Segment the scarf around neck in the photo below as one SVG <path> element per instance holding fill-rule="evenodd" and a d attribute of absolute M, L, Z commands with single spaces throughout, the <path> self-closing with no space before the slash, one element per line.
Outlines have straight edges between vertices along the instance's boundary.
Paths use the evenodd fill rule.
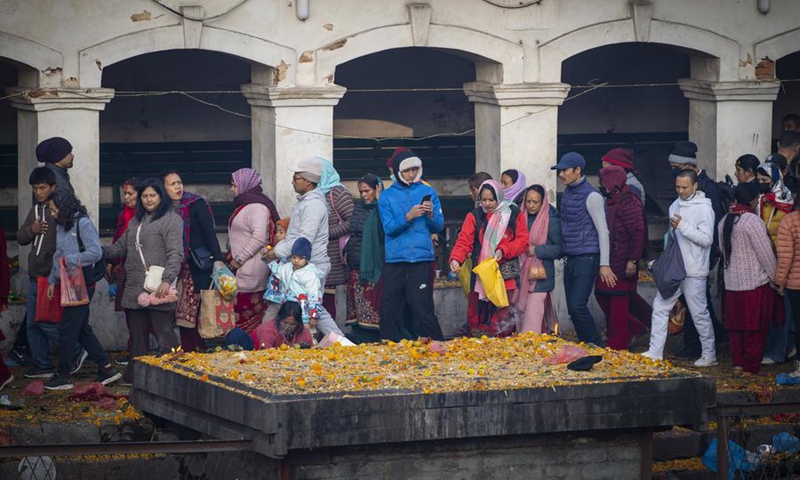
<path fill-rule="evenodd" d="M 359 278 L 362 283 L 373 284 L 377 284 L 380 278 L 384 261 L 384 251 L 383 232 L 376 201 L 362 204 L 369 212 L 368 216 L 365 222 L 362 234 L 362 241 L 359 264 Z"/>
<path fill-rule="evenodd" d="M 485 180 L 479 189 L 479 193 L 486 186 L 490 188 L 495 194 L 497 201 L 497 206 L 491 211 L 482 208 L 484 212 L 488 217 L 484 231 L 480 253 L 478 259 L 479 263 L 494 256 L 495 252 L 507 229 L 511 214 L 511 201 L 505 199 L 503 190 L 499 183 L 495 180 Z M 475 290 L 479 295 L 479 299 L 486 299 L 486 295 L 479 278 L 476 279 Z M 481 232 L 475 232 L 478 236 Z"/>
<path fill-rule="evenodd" d="M 177 204 L 178 212 L 183 220 L 184 226 L 183 238 L 184 252 L 184 258 L 185 260 L 189 258 L 189 247 L 191 236 L 190 208 L 195 202 L 203 199 L 199 195 L 185 191 L 180 200 L 173 202 Z M 213 223 L 214 219 L 213 212 L 210 205 L 206 204 Z"/>
<path fill-rule="evenodd" d="M 534 246 L 541 246 L 546 244 L 549 227 L 550 213 L 550 206 L 547 200 L 548 193 L 545 187 L 540 185 L 545 192 L 545 196 L 542 200 L 542 204 L 540 210 L 535 216 L 533 223 L 530 228 L 529 245 Z M 527 257 L 527 249 L 520 257 L 520 261 L 523 266 L 522 270 L 525 274 L 525 279 L 531 267 L 540 267 L 544 263 L 537 257 Z M 521 290 L 535 291 L 537 281 L 531 281 L 530 288 Z M 526 208 L 525 212 L 526 220 L 526 226 L 528 214 Z"/>

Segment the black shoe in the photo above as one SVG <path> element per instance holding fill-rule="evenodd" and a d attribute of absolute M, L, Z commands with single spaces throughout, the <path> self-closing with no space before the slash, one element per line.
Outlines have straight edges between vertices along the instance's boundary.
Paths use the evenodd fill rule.
<path fill-rule="evenodd" d="M 114 359 L 114 361 L 117 365 L 126 366 L 129 364 L 130 360 L 130 356 L 125 354 L 121 354 Z"/>
<path fill-rule="evenodd" d="M 32 379 L 51 379 L 55 375 L 54 370 L 50 368 L 32 367 L 26 371 L 23 375 L 25 378 Z"/>
<path fill-rule="evenodd" d="M 701 352 L 690 349 L 684 348 L 680 350 L 680 351 L 673 355 L 674 360 L 687 361 L 694 361 L 700 358 Z"/>
<path fill-rule="evenodd" d="M 70 374 L 76 374 L 81 369 L 84 364 L 85 361 L 88 357 L 88 352 L 84 349 L 82 349 L 80 354 L 77 359 L 75 365 L 71 371 L 70 370 Z"/>
<path fill-rule="evenodd" d="M 28 348 L 24 347 L 17 347 L 11 350 L 9 358 L 21 366 L 33 366 L 34 362 L 29 352 Z"/>
<path fill-rule="evenodd" d="M 72 382 L 65 378 L 56 375 L 48 381 L 44 383 L 44 389 L 54 391 L 57 390 L 69 390 L 74 388 Z"/>
<path fill-rule="evenodd" d="M 122 375 L 117 369 L 110 364 L 109 364 L 101 368 L 100 369 L 96 378 L 95 381 L 100 383 L 104 385 L 108 385 L 120 379 Z"/>

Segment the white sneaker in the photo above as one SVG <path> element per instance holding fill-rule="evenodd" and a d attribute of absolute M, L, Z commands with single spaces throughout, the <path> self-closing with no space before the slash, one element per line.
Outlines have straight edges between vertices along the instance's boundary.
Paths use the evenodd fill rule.
<path fill-rule="evenodd" d="M 663 355 L 657 355 L 653 353 L 648 350 L 648 351 L 641 353 L 641 355 L 654 361 L 663 361 Z"/>
<path fill-rule="evenodd" d="M 715 356 L 713 357 L 702 356 L 696 361 L 692 364 L 696 367 L 708 367 L 712 366 L 717 365 L 717 361 Z"/>
<path fill-rule="evenodd" d="M 761 364 L 764 365 L 772 365 L 776 363 L 775 361 L 770 358 L 765 356 L 765 357 L 762 358 Z"/>
<path fill-rule="evenodd" d="M 794 372 L 789 373 L 789 377 L 794 378 L 800 378 L 800 360 L 796 360 L 795 362 L 796 364 L 796 368 Z"/>

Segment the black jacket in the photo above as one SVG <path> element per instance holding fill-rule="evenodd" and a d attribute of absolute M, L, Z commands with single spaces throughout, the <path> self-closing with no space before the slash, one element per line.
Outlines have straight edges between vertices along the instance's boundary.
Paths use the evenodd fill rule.
<path fill-rule="evenodd" d="M 198 199 L 189 207 L 190 217 L 190 225 L 189 250 L 204 247 L 210 251 L 214 261 L 224 261 L 225 259 L 215 232 L 215 221 L 209 205 L 202 199 Z M 208 288 L 210 284 L 210 277 L 211 271 L 203 271 L 196 268 L 190 258 L 187 259 L 194 284 L 196 292 Z"/>

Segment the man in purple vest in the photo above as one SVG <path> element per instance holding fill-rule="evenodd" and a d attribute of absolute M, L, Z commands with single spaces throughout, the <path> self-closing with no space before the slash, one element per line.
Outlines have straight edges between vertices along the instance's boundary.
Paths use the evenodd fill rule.
<path fill-rule="evenodd" d="M 564 285 L 568 312 L 580 340 L 602 347 L 603 343 L 594 320 L 588 308 L 588 303 L 598 271 L 602 281 L 612 288 L 616 283 L 616 278 L 609 266 L 609 235 L 605 215 L 605 202 L 598 189 L 589 183 L 583 173 L 586 163 L 583 156 L 575 152 L 568 152 L 551 169 L 557 171 L 559 178 L 566 187 L 562 198 L 560 212 L 563 250 L 566 257 L 564 272 Z"/>

